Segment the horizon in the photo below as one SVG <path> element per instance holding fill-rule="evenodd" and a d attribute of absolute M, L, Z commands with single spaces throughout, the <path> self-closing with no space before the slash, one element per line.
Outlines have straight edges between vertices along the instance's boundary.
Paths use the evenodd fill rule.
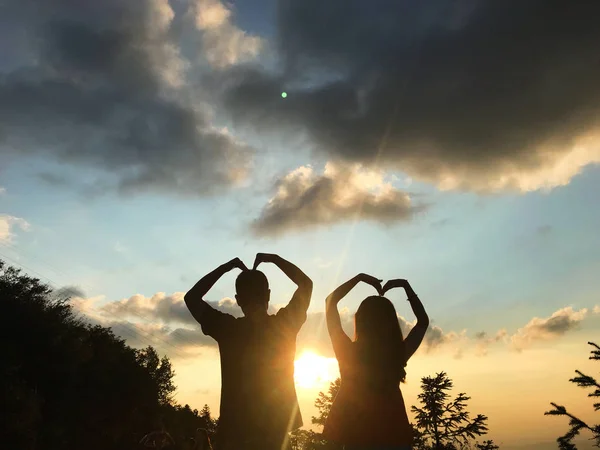
<path fill-rule="evenodd" d="M 454 382 L 453 396 L 462 391 L 471 397 L 467 410 L 489 416 L 489 437 L 503 448 L 556 449 L 556 439 L 569 428 L 565 418 L 543 416 L 555 401 L 587 421 L 595 415 L 585 391 L 569 383 L 577 370 L 596 374 L 587 342 L 597 342 L 600 323 L 600 213 L 594 193 L 600 192 L 600 72 L 596 60 L 600 3 L 574 2 L 568 9 L 541 0 L 527 5 L 440 0 L 425 4 L 331 0 L 327 7 L 311 0 L 162 0 L 48 3 L 8 0 L 0 17 L 0 160 L 0 259 L 49 284 L 60 295 L 71 296 L 73 307 L 89 321 L 110 327 L 132 347 L 152 345 L 174 363 L 177 401 L 199 409 L 206 403 L 219 415 L 220 369 L 215 340 L 204 335 L 183 302 L 183 295 L 206 273 L 237 256 L 250 267 L 257 253 L 277 253 L 302 269 L 315 282 L 308 317 L 297 339 L 296 384 L 305 428 L 310 428 L 315 399 L 339 374 L 324 320 L 325 297 L 336 287 L 360 272 L 384 279 L 407 278 L 425 306 L 431 322 L 423 343 L 407 365 L 407 383 L 401 386 L 408 408 L 416 403 L 420 379 L 444 370 Z M 238 316 L 233 271 L 220 279 L 205 299 L 222 311 Z M 271 314 L 289 302 L 295 286 L 275 267 L 263 266 L 271 288 Z M 353 337 L 353 313 L 373 288 L 358 286 L 339 304 L 344 330 Z M 390 292 L 405 337 L 415 319 L 401 290 Z"/>

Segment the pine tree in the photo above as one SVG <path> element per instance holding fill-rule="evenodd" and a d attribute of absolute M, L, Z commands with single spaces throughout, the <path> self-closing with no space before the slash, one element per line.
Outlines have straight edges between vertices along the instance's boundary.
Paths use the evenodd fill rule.
<path fill-rule="evenodd" d="M 423 407 L 419 408 L 413 405 L 412 410 L 415 414 L 416 420 L 417 437 L 416 441 L 419 449 L 452 450 L 466 446 L 476 437 L 487 433 L 487 417 L 479 413 L 474 419 L 470 419 L 470 414 L 466 410 L 466 403 L 470 398 L 464 393 L 459 393 L 455 399 L 451 401 L 449 392 L 454 384 L 444 371 L 433 377 L 424 377 L 421 382 L 422 392 L 418 398 Z"/>
<path fill-rule="evenodd" d="M 313 416 L 312 419 L 312 423 L 316 425 L 324 426 L 334 401 L 339 391 L 341 384 L 341 378 L 338 377 L 335 381 L 331 382 L 329 387 L 327 393 L 319 392 L 318 396 L 314 403 L 320 414 L 317 417 Z"/>
<path fill-rule="evenodd" d="M 210 407 L 206 403 L 199 413 L 199 417 L 206 423 L 204 427 L 207 431 L 210 437 L 212 437 L 215 435 L 217 427 L 217 419 L 212 418 L 211 413 Z"/>
<path fill-rule="evenodd" d="M 550 403 L 555 409 L 545 412 L 545 415 L 552 415 L 565 416 L 569 417 L 569 422 L 570 428 L 568 432 L 557 439 L 560 450 L 577 450 L 576 445 L 572 442 L 575 437 L 579 435 L 582 430 L 587 430 L 591 432 L 593 437 L 590 439 L 595 441 L 595 446 L 600 447 L 600 424 L 594 425 L 590 425 L 568 412 L 566 408 L 553 402 Z M 594 390 L 587 395 L 590 397 L 600 398 L 600 385 L 598 381 L 592 377 L 584 374 L 580 370 L 575 370 L 577 376 L 568 380 L 578 386 L 586 388 L 594 388 Z M 596 343 L 589 342 L 587 343 L 595 348 L 591 352 L 590 360 L 600 360 L 600 348 Z M 600 411 L 600 402 L 592 404 L 595 411 Z"/>
<path fill-rule="evenodd" d="M 292 450 L 339 450 L 340 446 L 327 441 L 323 438 L 322 433 L 311 430 L 299 429 L 291 433 L 290 439 Z M 318 411 L 318 415 L 312 417 L 312 423 L 319 426 L 324 426 L 333 404 L 341 385 L 341 379 L 339 378 L 330 383 L 327 392 L 319 392 L 318 396 L 314 404 Z"/>

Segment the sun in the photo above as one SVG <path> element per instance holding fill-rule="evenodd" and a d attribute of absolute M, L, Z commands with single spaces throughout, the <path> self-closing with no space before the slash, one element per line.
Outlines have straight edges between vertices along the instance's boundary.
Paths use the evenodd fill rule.
<path fill-rule="evenodd" d="M 296 386 L 304 388 L 313 388 L 321 386 L 334 380 L 337 376 L 338 369 L 336 359 L 323 357 L 312 351 L 308 350 L 302 353 L 299 358 L 295 360 L 295 371 L 294 375 Z"/>

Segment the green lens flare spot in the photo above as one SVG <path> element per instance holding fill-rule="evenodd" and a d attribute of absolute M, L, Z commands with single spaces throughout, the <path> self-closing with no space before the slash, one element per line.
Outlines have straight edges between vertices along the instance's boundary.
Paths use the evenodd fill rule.
<path fill-rule="evenodd" d="M 282 98 L 286 98 L 287 97 L 287 93 L 286 92 L 282 92 L 281 95 Z"/>

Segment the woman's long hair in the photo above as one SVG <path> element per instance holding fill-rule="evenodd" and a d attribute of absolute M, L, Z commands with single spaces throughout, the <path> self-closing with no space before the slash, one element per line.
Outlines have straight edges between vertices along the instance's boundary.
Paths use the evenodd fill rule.
<path fill-rule="evenodd" d="M 361 303 L 355 315 L 355 339 L 361 364 L 374 384 L 387 381 L 393 381 L 397 383 L 405 381 L 406 373 L 405 369 L 406 361 L 404 341 L 394 306 L 387 298 L 380 296 L 369 296 Z"/>

